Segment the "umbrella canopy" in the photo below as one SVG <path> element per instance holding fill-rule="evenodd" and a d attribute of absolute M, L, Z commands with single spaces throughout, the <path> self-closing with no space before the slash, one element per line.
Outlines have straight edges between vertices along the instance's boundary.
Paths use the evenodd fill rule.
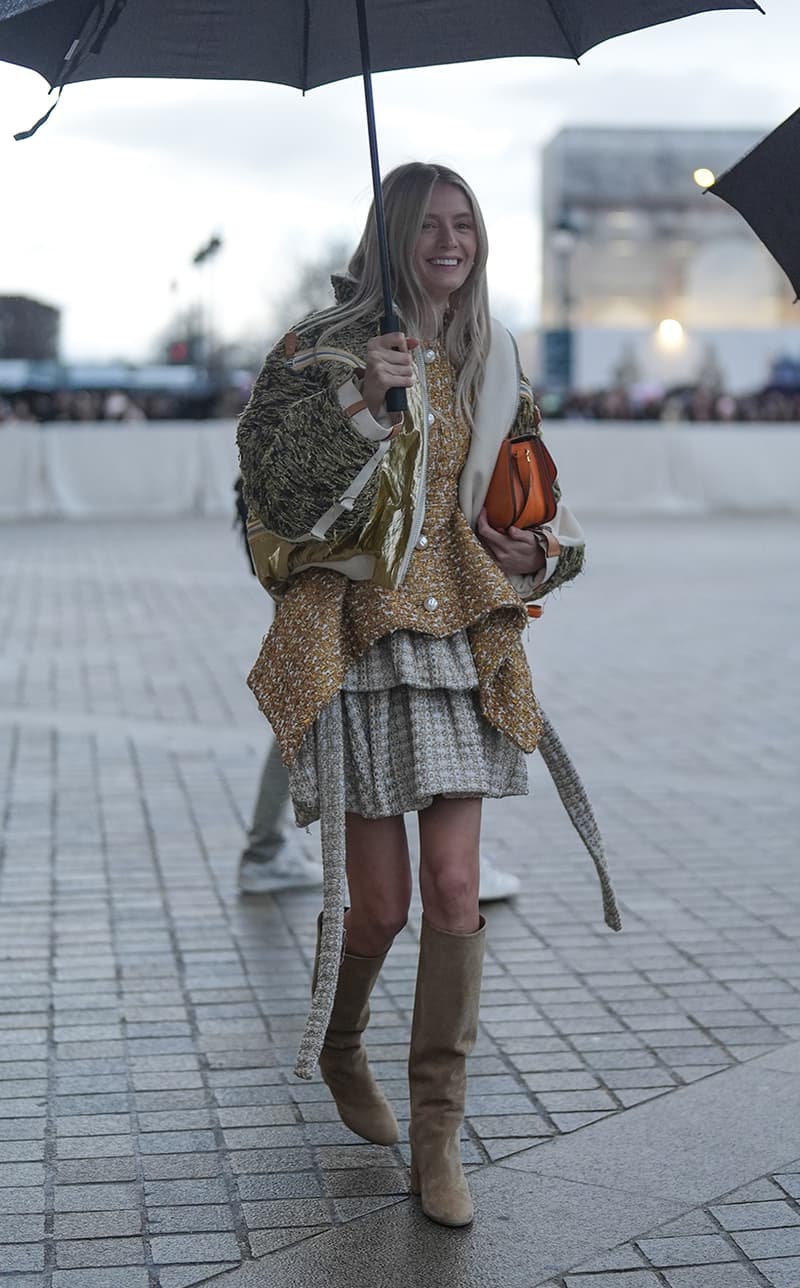
<path fill-rule="evenodd" d="M 150 77 L 259 80 L 285 84 L 305 90 L 362 73 L 356 7 L 350 0 L 183 0 L 0 0 L 0 59 L 34 68 L 53 86 L 103 77 Z M 529 55 L 574 58 L 615 36 L 706 11 L 760 9 L 757 0 L 491 0 L 368 0 L 371 70 L 381 71 L 492 58 Z"/>
<path fill-rule="evenodd" d="M 790 279 L 796 295 L 800 299 L 800 111 L 799 109 L 722 176 L 707 190 L 727 202 L 744 217 Z"/>
<path fill-rule="evenodd" d="M 77 0 L 0 0 L 0 59 L 35 69 L 54 87 L 87 80 L 111 77 L 146 77 L 259 80 L 308 89 L 363 73 L 384 303 L 384 333 L 399 329 L 393 310 L 370 72 L 502 57 L 528 55 L 575 58 L 610 37 L 711 10 L 762 10 L 758 0 L 492 0 L 272 0 Z M 386 403 L 391 411 L 406 407 L 402 390 L 390 390 Z M 29 137 L 41 122 L 16 138 Z"/>

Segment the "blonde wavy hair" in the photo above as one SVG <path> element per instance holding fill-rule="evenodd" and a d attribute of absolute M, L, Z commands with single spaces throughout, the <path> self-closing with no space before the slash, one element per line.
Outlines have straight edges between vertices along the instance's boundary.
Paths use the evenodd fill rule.
<path fill-rule="evenodd" d="M 471 427 L 472 410 L 481 387 L 489 349 L 490 331 L 486 269 L 488 242 L 485 224 L 477 199 L 466 181 L 452 169 L 437 163 L 412 162 L 397 167 L 384 177 L 382 187 L 393 294 L 406 334 L 433 341 L 441 329 L 436 310 L 423 289 L 414 265 L 414 253 L 435 184 L 449 184 L 462 189 L 472 209 L 477 243 L 475 259 L 467 280 L 450 298 L 442 340 L 447 355 L 457 373 L 456 408 Z M 346 270 L 353 283 L 353 294 L 344 302 L 316 316 L 315 321 L 324 320 L 323 343 L 348 326 L 383 314 L 381 277 L 373 202 L 359 243 Z"/>

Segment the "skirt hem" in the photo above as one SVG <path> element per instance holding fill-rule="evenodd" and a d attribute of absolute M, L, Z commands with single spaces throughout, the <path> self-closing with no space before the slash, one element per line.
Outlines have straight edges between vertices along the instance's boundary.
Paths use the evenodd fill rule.
<path fill-rule="evenodd" d="M 345 806 L 345 813 L 357 813 L 361 817 L 371 820 L 419 812 L 429 807 L 436 798 L 453 799 L 500 799 L 530 795 L 527 787 L 523 790 L 512 789 L 504 790 L 470 789 L 460 790 L 445 790 L 422 794 L 402 804 L 395 814 L 387 814 L 383 812 L 364 812 Z M 320 820 L 320 808 L 310 808 L 302 814 L 298 811 L 298 807 L 294 804 L 295 824 L 296 828 L 306 828 Z"/>

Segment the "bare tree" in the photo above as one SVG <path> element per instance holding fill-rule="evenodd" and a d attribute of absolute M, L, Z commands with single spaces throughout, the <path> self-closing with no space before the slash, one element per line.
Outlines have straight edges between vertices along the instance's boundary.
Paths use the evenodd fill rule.
<path fill-rule="evenodd" d="M 274 308 L 277 331 L 284 329 L 306 314 L 330 307 L 335 302 L 331 282 L 332 274 L 343 271 L 350 257 L 350 250 L 344 241 L 338 239 L 328 243 L 317 258 L 303 263 L 299 268 L 296 280 L 278 299 Z"/>
<path fill-rule="evenodd" d="M 224 354 L 227 366 L 254 369 L 260 367 L 267 345 L 278 338 L 280 334 L 309 313 L 330 307 L 335 301 L 330 276 L 345 269 L 351 252 L 346 241 L 338 239 L 329 242 L 315 259 L 303 262 L 299 267 L 294 281 L 280 296 L 269 303 L 269 319 L 263 330 L 254 331 L 252 326 L 224 346 Z"/>

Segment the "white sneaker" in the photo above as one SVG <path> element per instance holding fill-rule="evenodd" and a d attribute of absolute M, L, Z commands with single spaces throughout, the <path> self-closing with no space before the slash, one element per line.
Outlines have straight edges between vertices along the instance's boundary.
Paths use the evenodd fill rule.
<path fill-rule="evenodd" d="M 238 876 L 238 889 L 241 894 L 266 894 L 295 889 L 319 888 L 322 884 L 323 876 L 321 865 L 300 854 L 288 855 L 281 852 L 272 860 L 259 862 L 255 860 L 244 858 L 240 861 Z"/>
<path fill-rule="evenodd" d="M 513 897 L 518 893 L 521 887 L 520 878 L 510 873 L 502 871 L 492 865 L 483 855 L 480 860 L 480 885 L 479 898 L 481 902 L 497 901 Z"/>

